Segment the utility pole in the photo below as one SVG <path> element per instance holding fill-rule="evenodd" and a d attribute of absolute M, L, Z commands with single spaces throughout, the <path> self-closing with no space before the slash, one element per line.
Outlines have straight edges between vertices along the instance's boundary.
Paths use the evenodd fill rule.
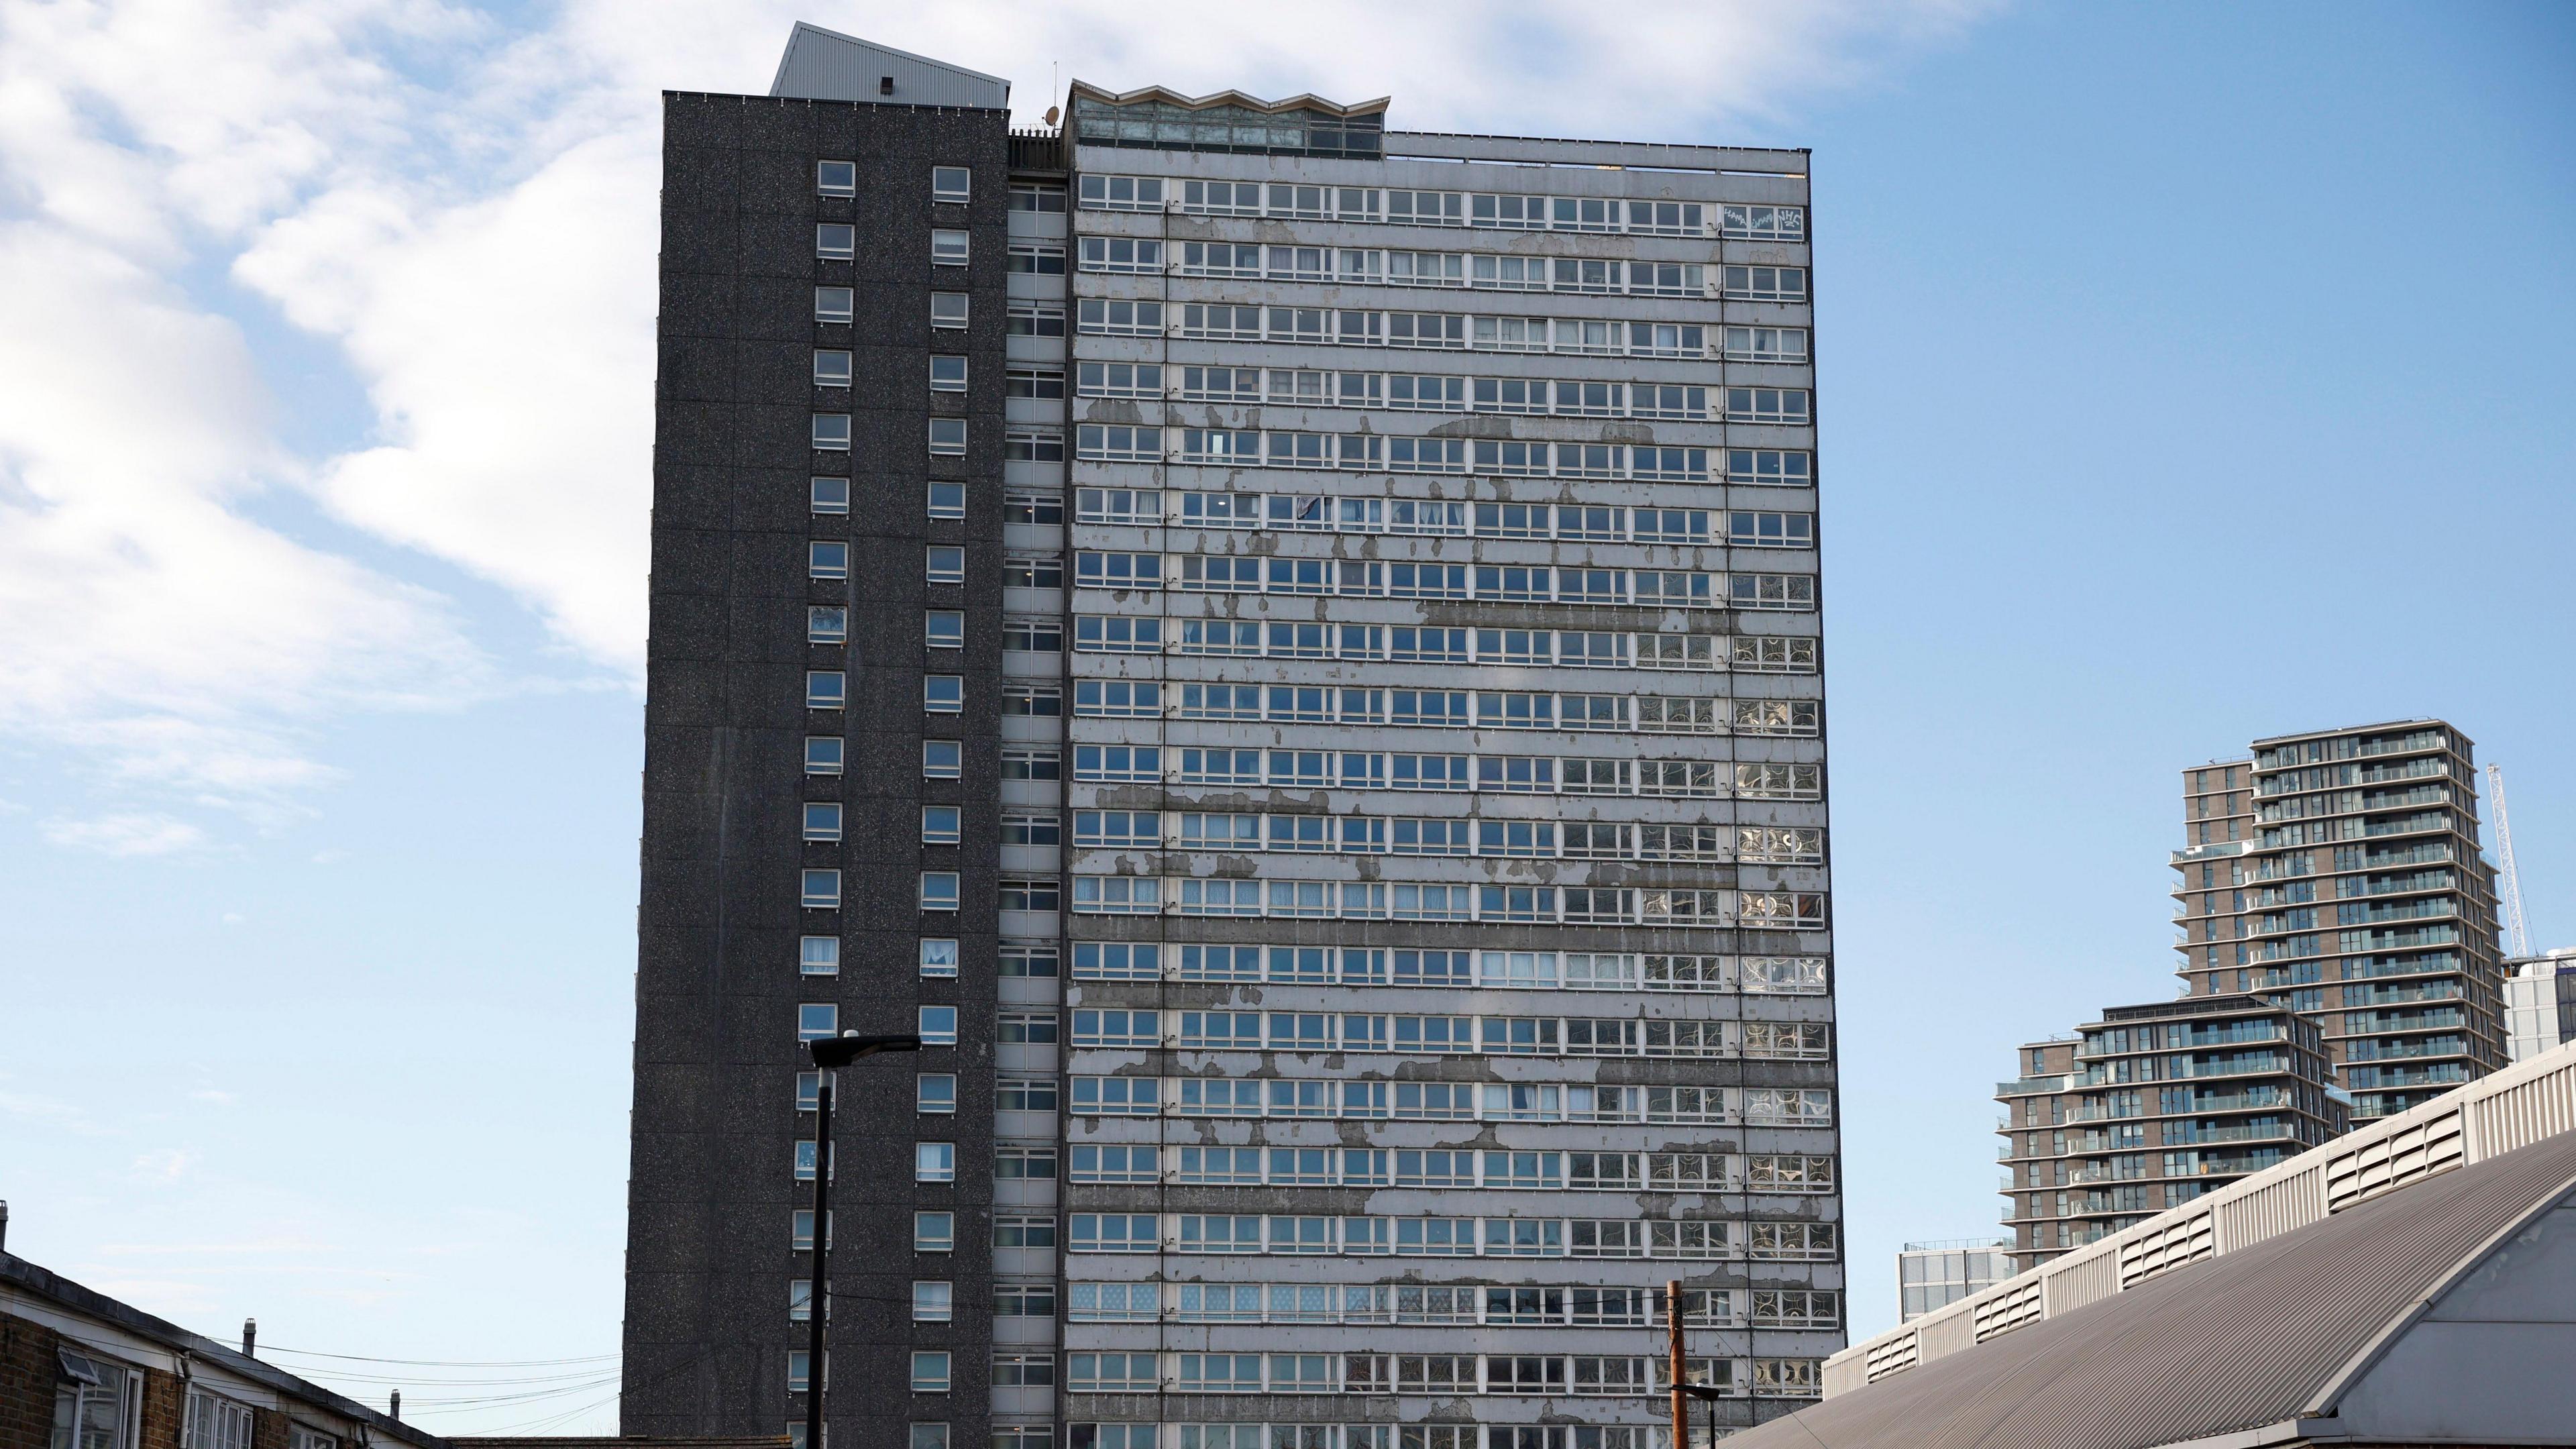
<path fill-rule="evenodd" d="M 1688 1449 L 1688 1396 L 1685 1389 L 1685 1357 L 1681 1299 L 1681 1281 L 1676 1279 L 1667 1281 L 1666 1288 L 1669 1369 L 1671 1389 L 1670 1406 L 1674 1449 Z"/>

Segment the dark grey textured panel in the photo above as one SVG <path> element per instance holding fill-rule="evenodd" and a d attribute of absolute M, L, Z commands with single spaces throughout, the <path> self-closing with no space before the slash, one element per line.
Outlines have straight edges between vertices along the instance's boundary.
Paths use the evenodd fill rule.
<path fill-rule="evenodd" d="M 988 1041 L 994 1022 L 996 803 L 989 790 L 919 780 L 922 608 L 964 607 L 971 648 L 940 661 L 986 709 L 997 699 L 1007 132 L 1003 114 L 673 94 L 667 97 L 654 533 L 623 1429 L 630 1434 L 779 1434 L 802 1409 L 785 1391 L 786 1356 L 805 1336 L 787 1317 L 787 1284 L 808 1271 L 789 1229 L 808 1188 L 792 1179 L 793 1144 L 813 1126 L 794 1106 L 796 1004 L 831 1001 L 856 1030 L 909 1030 L 922 1000 L 959 1004 L 965 1037 L 958 1051 L 864 1064 L 843 1075 L 831 1336 L 834 1449 L 901 1449 L 909 1418 L 948 1421 L 960 1445 L 983 1439 L 991 1331 L 989 1293 L 963 1286 L 987 1275 L 992 1115 Z M 927 355 L 932 348 L 974 356 L 976 454 L 936 470 L 969 483 L 966 523 L 925 518 Z M 937 225 L 973 231 L 973 330 L 929 333 L 930 166 L 971 166 L 974 204 L 936 209 Z M 972 909 L 936 930 L 965 942 L 960 980 L 922 982 L 913 968 L 916 874 L 929 867 L 964 871 Z M 908 1236 L 916 1205 L 960 1212 L 957 1252 L 917 1266 Z M 964 1080 L 956 1118 L 917 1119 L 909 1078 L 952 1062 Z M 975 570 L 936 602 L 924 593 L 922 550 L 932 539 L 967 543 Z M 960 1280 L 955 1322 L 915 1326 L 903 1308 L 914 1276 Z M 912 1346 L 954 1350 L 953 1392 L 915 1403 L 905 1378 Z M 918 801 L 950 798 L 967 806 L 961 846 L 918 845 Z M 916 1186 L 909 1166 L 917 1137 L 958 1142 L 960 1182 Z M 863 502 L 857 517 L 810 516 L 808 477 L 853 476 Z M 857 349 L 859 387 L 824 392 L 811 386 L 812 348 Z M 803 708 L 805 670 L 846 669 L 853 697 L 846 712 Z M 803 801 L 844 800 L 849 814 L 845 843 L 802 841 Z M 816 284 L 856 286 L 861 322 L 826 328 L 811 319 Z M 820 602 L 853 609 L 850 647 L 808 644 L 805 611 Z M 837 979 L 798 973 L 799 936 L 841 934 L 844 966 Z M 844 872 L 839 912 L 799 906 L 799 869 L 829 865 Z M 807 734 L 846 735 L 850 768 L 837 778 L 802 773 Z M 862 194 L 853 201 L 814 193 L 817 159 L 858 159 Z M 859 444 L 851 454 L 813 451 L 809 416 L 849 411 Z M 807 578 L 809 538 L 851 542 L 848 580 Z M 856 224 L 863 264 L 814 256 L 820 220 Z"/>

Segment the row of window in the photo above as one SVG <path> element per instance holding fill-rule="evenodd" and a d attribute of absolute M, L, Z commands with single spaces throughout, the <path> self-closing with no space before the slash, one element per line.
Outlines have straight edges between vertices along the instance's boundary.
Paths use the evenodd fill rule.
<path fill-rule="evenodd" d="M 1352 1216 L 1074 1213 L 1069 1216 L 1068 1253 L 1192 1253 L 1369 1256 L 1614 1258 L 1672 1260 L 1830 1261 L 1838 1255 L 1838 1225 L 1828 1222 L 1721 1219 L 1683 1220 Z"/>
<path fill-rule="evenodd" d="M 1816 640 L 1812 637 L 1392 625 L 1086 614 L 1074 616 L 1074 649 L 1076 653 L 1244 657 L 1441 664 L 1788 674 L 1816 672 Z M 1046 576 L 1040 568 L 1018 573 L 1006 559 L 1005 578 Z"/>
<path fill-rule="evenodd" d="M 1739 895 L 1729 890 L 1590 886 L 1426 884 L 1355 881 L 1184 878 L 1120 875 L 1073 876 L 1071 909 L 1077 914 L 1208 916 L 1285 919 L 1395 920 L 1587 925 L 1634 925 L 1657 929 L 1823 930 L 1827 925 L 1821 892 L 1744 892 Z M 1057 880 L 1003 878 L 998 885 L 999 910 L 1053 912 L 1065 906 Z M 960 873 L 926 870 L 918 875 L 918 908 L 931 913 L 961 910 Z M 829 872 L 809 872 L 807 905 L 837 908 L 837 879 Z"/>
<path fill-rule="evenodd" d="M 971 171 L 967 166 L 943 166 L 931 167 L 931 200 L 943 204 L 964 204 L 971 199 Z M 849 160 L 819 160 L 816 164 L 816 190 L 819 195 L 839 197 L 855 196 L 857 189 L 857 162 Z"/>
<path fill-rule="evenodd" d="M 1824 860 L 1821 828 L 1648 822 L 1171 811 L 1077 810 L 1072 844 L 1082 848 L 1155 851 L 1164 849 L 1239 852 L 1283 851 L 1446 856 L 1817 864 Z M 1805 903 L 1769 899 L 1777 893 L 1749 892 L 1747 911 L 1802 913 Z M 935 822 L 925 816 L 924 843 L 955 843 L 953 821 L 943 816 Z M 836 815 L 831 836 L 817 836 L 809 808 L 805 839 L 838 838 Z M 932 840 L 934 822 L 947 836 Z"/>
<path fill-rule="evenodd" d="M 1796 737 L 1819 733 L 1818 702 L 1790 700 L 1718 700 L 1702 697 L 1488 691 L 1475 693 L 1471 716 L 1464 691 L 1416 691 L 1283 685 L 1245 686 L 1182 684 L 1168 691 L 1160 680 L 1079 680 L 1075 686 L 1074 717 L 1415 725 L 1433 727 Z M 1651 764 L 1640 766 L 1635 786 L 1600 792 L 1714 798 L 1722 794 L 1710 761 L 1707 769 L 1684 769 L 1685 762 L 1672 762 L 1659 774 Z M 1003 713 L 1057 718 L 1064 713 L 1061 686 L 1018 684 L 1003 687 Z M 838 671 L 814 671 L 808 675 L 807 706 L 816 709 L 840 709 L 845 681 Z"/>
<path fill-rule="evenodd" d="M 1694 1193 L 1825 1193 L 1834 1189 L 1831 1157 L 1713 1152 L 1593 1152 L 1281 1147 L 1183 1147 L 1130 1144 L 1091 1144 L 1072 1148 L 1069 1177 L 1076 1182 L 1169 1182 L 1176 1185 L 1288 1187 L 1385 1187 L 1554 1191 L 1674 1191 Z"/>
<path fill-rule="evenodd" d="M 1615 767 L 1627 762 L 1576 757 L 1273 751 L 1266 773 L 1262 751 L 1177 749 L 1177 770 L 1170 783 L 1221 785 L 1266 781 L 1275 789 L 1292 777 L 1304 788 L 1499 791 L 1511 793 L 1625 795 L 1638 794 L 1637 776 Z M 1164 747 L 1147 745 L 1081 745 L 1075 751 L 1075 780 L 1082 783 L 1164 783 Z M 1737 764 L 1732 798 L 1748 800 L 1821 800 L 1821 766 L 1772 763 Z M 1049 747 L 1006 746 L 1002 753 L 1003 779 L 1061 780 L 1062 751 Z M 839 776 L 847 766 L 846 740 L 833 736 L 807 736 L 804 773 L 814 776 Z M 922 756 L 923 779 L 961 778 L 962 740 L 924 740 Z M 1277 756 L 1287 756 L 1295 776 L 1280 775 Z"/>
<path fill-rule="evenodd" d="M 1066 1320 L 1073 1323 L 1296 1324 L 1648 1328 L 1665 1323 L 1664 1293 L 1654 1288 L 1622 1286 L 1503 1286 L 1419 1284 L 1214 1283 L 1141 1281 L 1068 1283 Z M 1831 1328 L 1840 1326 L 1841 1295 L 1834 1290 L 1713 1288 L 1684 1290 L 1681 1303 L 1685 1325 L 1696 1328 Z"/>
<path fill-rule="evenodd" d="M 1798 574 L 1337 558 L 1215 553 L 1178 553 L 1167 556 L 1157 552 L 1084 549 L 1075 553 L 1074 583 L 1077 588 L 1320 595 L 1667 608 L 1804 612 L 1815 609 L 1815 575 Z M 817 577 L 846 576 L 847 545 L 816 545 L 826 562 L 836 561 L 840 571 Z"/>
<path fill-rule="evenodd" d="M 970 326 L 971 302 L 969 293 L 934 291 L 929 294 L 929 320 L 933 330 L 964 330 Z M 817 286 L 814 290 L 814 319 L 817 323 L 846 324 L 855 320 L 856 289 L 844 286 Z"/>
<path fill-rule="evenodd" d="M 1795 242 L 1806 238 L 1804 208 L 1752 203 L 1710 203 L 1604 198 L 1554 197 L 1467 192 L 1087 174 L 1079 178 L 1079 205 L 1086 210 L 1135 211 L 1172 210 L 1188 214 L 1651 235 L 1704 236 Z"/>
<path fill-rule="evenodd" d="M 1722 458 L 1724 449 L 1589 443 L 1196 428 L 1084 423 L 1076 426 L 1074 456 L 1081 461 L 1165 463 L 1237 468 L 1258 467 L 1406 473 L 1475 474 L 1488 477 L 1547 477 L 1676 482 L 1709 482 L 1712 456 Z M 1727 388 L 1725 422 L 1802 425 L 1810 421 L 1808 394 L 1799 389 Z M 1028 462 L 1061 460 L 1059 435 L 1029 432 L 1022 447 Z M 817 414 L 816 437 L 847 437 L 847 415 Z"/>
<path fill-rule="evenodd" d="M 1772 1088 L 1602 1087 L 1557 1083 L 1392 1082 L 1363 1079 L 1245 1079 L 1190 1077 L 1172 1079 L 1158 1098 L 1154 1078 L 1097 1079 L 1128 1083 L 1136 1101 L 1107 1103 L 1118 1110 L 1088 1111 L 1079 1099 L 1073 1109 L 1081 1115 L 1298 1119 L 1818 1127 L 1832 1125 L 1829 1103 L 1822 1092 Z M 1075 1047 L 1119 1048 L 1117 1040 L 1087 1041 L 1077 1035 Z M 1157 1049 L 1149 1043 L 1129 1041 L 1127 1049 Z"/>
<path fill-rule="evenodd" d="M 1361 531 L 1379 531 L 1375 522 L 1382 517 L 1384 533 L 1440 536 L 1469 536 L 1467 505 L 1462 501 L 1386 498 L 1384 511 L 1369 509 L 1360 517 Z M 1724 482 L 1752 486 L 1808 486 L 1812 479 L 1806 468 L 1810 455 L 1731 449 L 1726 455 L 1730 471 Z M 1064 495 L 1053 489 L 1011 487 L 1004 494 L 1003 517 L 1005 523 L 1060 527 L 1065 521 Z M 961 481 L 930 480 L 927 484 L 926 515 L 934 520 L 966 518 L 966 485 Z M 814 512 L 827 514 L 848 512 L 848 479 L 816 479 L 813 486 Z M 1798 465 L 1795 474 L 1755 471 L 1760 464 L 1773 467 L 1792 462 Z"/>
<path fill-rule="evenodd" d="M 1668 1392 L 1665 1361 L 1651 1356 L 1573 1356 L 1157 1353 L 1139 1352 L 1073 1352 L 1064 1356 L 1064 1388 L 1077 1393 L 1560 1395 L 1649 1397 Z M 1820 1360 L 1812 1358 L 1690 1359 L 1685 1360 L 1685 1380 L 1755 1397 L 1813 1398 L 1821 1394 Z M 1325 1425 L 1271 1426 L 1290 1433 L 1264 1441 L 1256 1424 L 1183 1425 L 1176 1442 L 1254 1448 L 1326 1443 Z M 1488 1426 L 1492 1445 L 1637 1444 L 1653 1442 L 1642 1427 L 1621 1433 L 1615 1426 L 1531 1426 L 1526 1439 L 1502 1426 Z M 1058 1382 L 1055 1353 L 994 1350 L 990 1382 L 997 1387 L 1045 1387 Z M 915 1394 L 945 1394 L 952 1388 L 952 1356 L 949 1350 L 914 1350 L 908 1387 Z M 1114 1429 L 1121 1444 L 1152 1445 L 1156 1426 L 1147 1424 L 1075 1425 L 1075 1444 L 1104 1444 Z M 1440 1439 L 1407 1425 L 1400 1442 L 1472 1447 L 1478 1425 L 1449 1425 Z M 1397 1442 L 1391 1425 L 1348 1426 L 1345 1444 Z M 1042 1428 L 1030 1436 L 997 1430 L 996 1447 L 1045 1449 L 1051 1438 Z M 787 1391 L 799 1395 L 807 1389 L 808 1353 L 788 1352 Z M 947 1444 L 946 1425 L 913 1424 L 912 1449 Z"/>
<path fill-rule="evenodd" d="M 1725 389 L 1696 384 L 1477 376 L 1451 373 L 1418 373 L 1084 361 L 1075 365 L 1075 395 L 1092 398 L 1380 410 L 1709 421 L 1712 391 L 1723 405 Z M 1806 334 L 1796 329 L 1729 327 L 1722 334 L 1723 356 L 1729 361 L 1803 361 Z M 1063 397 L 1061 372 L 1013 369 L 1027 374 L 1015 396 Z"/>
<path fill-rule="evenodd" d="M 1466 1422 L 1395 1424 L 1252 1423 L 1160 1424 L 1148 1422 L 1084 1423 L 1066 1425 L 1066 1449 L 1671 1449 L 1668 1429 L 1663 1425 L 1474 1423 Z M 1050 1449 L 1050 1428 L 1013 1425 L 996 1429 L 993 1449 Z M 1711 1449 L 1707 1434 L 1695 1428 L 1690 1449 Z M 913 1443 L 912 1449 L 947 1449 L 944 1440 L 936 1444 Z M 1703 1370 L 1696 1361 L 1686 1369 L 1686 1381 Z M 1725 1369 L 1732 1382 L 1734 1364 Z"/>
<path fill-rule="evenodd" d="M 817 259 L 851 261 L 856 256 L 858 236 L 855 226 L 845 223 L 817 223 L 815 246 Z M 934 266 L 965 266 L 969 264 L 970 235 L 964 230 L 934 229 L 930 234 L 929 257 Z"/>
<path fill-rule="evenodd" d="M 1073 979 L 1095 981 L 1225 982 L 1418 988 L 1718 992 L 1738 990 L 1761 994 L 1823 994 L 1827 985 L 1826 958 L 1815 956 L 1725 956 L 1507 950 L 1481 951 L 1404 948 L 1084 941 L 1073 944 Z"/>
<path fill-rule="evenodd" d="M 1077 298 L 1071 311 L 1077 335 L 1256 343 L 1725 360 L 1725 330 L 1700 323 L 1275 305 L 1245 301 L 1168 303 L 1160 299 Z M 1720 268 L 1716 293 L 1728 300 L 1803 303 L 1807 297 L 1803 268 L 1731 267 Z M 1058 337 L 1065 335 L 1066 308 L 1060 303 L 1013 299 L 1006 306 L 1006 333 L 1017 336 Z M 933 328 L 967 327 L 965 294 L 933 293 Z M 849 322 L 849 288 L 816 288 L 817 322 Z"/>
<path fill-rule="evenodd" d="M 1693 262 L 1296 245 L 1211 241 L 1168 242 L 1154 238 L 1083 236 L 1076 243 L 1077 268 L 1086 273 L 1162 275 L 1344 285 L 1386 285 L 1509 291 L 1698 298 L 1714 294 L 1709 275 L 1725 269 Z M 1041 243 L 1013 244 L 1013 271 L 1063 274 L 1064 248 Z"/>
<path fill-rule="evenodd" d="M 1173 768 L 1169 783 L 1180 785 L 1419 790 L 1457 790 L 1513 793 L 1631 795 L 1638 790 L 1635 772 L 1617 769 L 1624 761 L 1604 758 L 1296 750 L 1273 751 L 1183 747 L 1168 750 Z M 1075 780 L 1084 783 L 1164 783 L 1166 747 L 1151 745 L 1078 745 L 1075 750 Z M 1822 798 L 1821 765 L 1742 761 L 1732 767 L 1734 799 L 1809 800 Z M 1005 778 L 1055 778 L 1054 774 L 1013 773 L 1013 750 L 1005 748 Z M 1044 762 L 1031 753 L 1023 761 L 1034 767 Z M 1060 762 L 1060 754 L 1047 750 L 1045 758 Z"/>
<path fill-rule="evenodd" d="M 1075 1046 L 1149 1046 L 1160 1049 L 1297 1052 L 1394 1052 L 1411 1055 L 1515 1055 L 1710 1059 L 1821 1060 L 1830 1054 L 1824 1023 L 1645 1017 L 1492 1016 L 1280 1010 L 1196 1009 L 1137 1012 L 1126 1008 L 1085 1008 L 1074 1015 Z M 1076 1079 L 1074 1111 L 1089 1115 L 1156 1115 L 1158 1102 L 1181 1094 L 1152 1092 L 1150 1079 Z M 1102 1083 L 1142 1083 L 1131 1095 L 1129 1088 Z"/>

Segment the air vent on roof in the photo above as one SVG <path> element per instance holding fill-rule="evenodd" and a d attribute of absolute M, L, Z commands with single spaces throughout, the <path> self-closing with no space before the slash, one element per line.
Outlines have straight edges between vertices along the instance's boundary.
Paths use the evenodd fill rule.
<path fill-rule="evenodd" d="M 2043 1316 L 2042 1284 L 2035 1275 L 2028 1282 L 1993 1293 L 1975 1306 L 1975 1341 L 1981 1343 L 2038 1320 Z"/>
<path fill-rule="evenodd" d="M 2185 1263 L 2216 1255 L 2213 1214 L 2204 1210 L 2122 1244 L 2119 1251 L 2120 1283 L 2123 1290 Z"/>
<path fill-rule="evenodd" d="M 2461 1165 L 2465 1151 L 2460 1113 L 2455 1109 L 2417 1125 L 2392 1133 L 2328 1161 L 2326 1168 L 2326 1199 L 2328 1213 L 2340 1211 L 2384 1192 Z"/>
<path fill-rule="evenodd" d="M 1919 1359 L 1919 1332 L 1907 1332 L 1871 1345 L 1866 1358 L 1866 1380 L 1873 1383 L 1885 1377 L 1915 1367 Z"/>

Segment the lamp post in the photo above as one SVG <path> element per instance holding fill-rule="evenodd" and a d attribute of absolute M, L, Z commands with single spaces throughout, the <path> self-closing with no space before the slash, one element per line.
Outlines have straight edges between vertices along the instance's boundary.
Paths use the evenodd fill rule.
<path fill-rule="evenodd" d="M 838 1036 L 813 1039 L 806 1043 L 818 1076 L 816 1147 L 808 1311 L 809 1325 L 805 1449 L 822 1449 L 825 1390 L 825 1327 L 828 1314 L 829 1185 L 833 1164 L 831 1125 L 834 1070 L 861 1058 L 882 1053 L 919 1051 L 923 1043 L 916 1034 L 866 1035 L 848 1033 Z"/>

